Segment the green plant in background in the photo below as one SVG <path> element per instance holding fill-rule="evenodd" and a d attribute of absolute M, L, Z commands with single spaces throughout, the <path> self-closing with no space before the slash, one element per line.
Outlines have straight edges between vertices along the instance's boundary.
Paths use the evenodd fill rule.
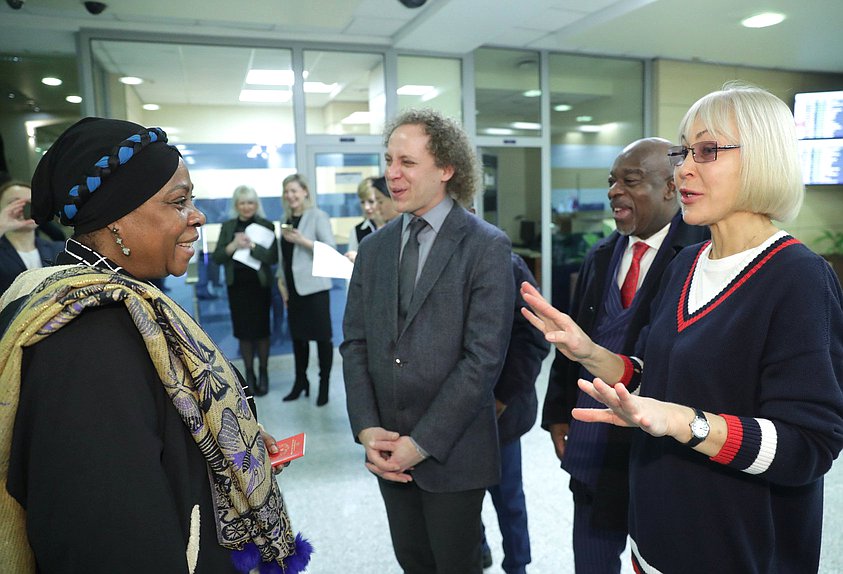
<path fill-rule="evenodd" d="M 816 239 L 815 245 L 820 254 L 837 255 L 843 255 L 843 231 L 838 231 L 826 230 Z"/>

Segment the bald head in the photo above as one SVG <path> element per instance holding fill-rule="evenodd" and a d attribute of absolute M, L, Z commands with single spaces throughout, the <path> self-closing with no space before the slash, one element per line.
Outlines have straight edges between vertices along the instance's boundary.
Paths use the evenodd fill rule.
<path fill-rule="evenodd" d="M 615 160 L 609 179 L 610 186 L 608 195 L 618 231 L 625 235 L 632 235 L 645 239 L 666 226 L 677 212 L 679 208 L 673 180 L 673 170 L 668 160 L 667 149 L 673 144 L 669 141 L 661 138 L 645 138 L 636 141 L 625 147 Z"/>
<path fill-rule="evenodd" d="M 617 159 L 627 157 L 636 162 L 653 174 L 657 174 L 662 180 L 672 179 L 673 175 L 673 168 L 670 163 L 667 154 L 668 150 L 674 143 L 662 138 L 652 137 L 637 140 L 626 146 L 619 155 Z"/>

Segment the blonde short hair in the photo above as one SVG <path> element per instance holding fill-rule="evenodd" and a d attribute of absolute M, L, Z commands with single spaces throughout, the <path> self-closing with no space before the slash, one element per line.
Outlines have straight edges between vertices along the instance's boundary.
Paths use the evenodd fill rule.
<path fill-rule="evenodd" d="M 360 201 L 364 201 L 374 194 L 375 189 L 372 182 L 374 178 L 370 176 L 363 179 L 359 184 L 357 190 L 357 194 Z"/>
<path fill-rule="evenodd" d="M 265 213 L 259 196 L 253 187 L 246 185 L 241 185 L 234 189 L 232 198 L 231 213 L 236 218 L 239 214 L 236 207 L 237 202 L 242 200 L 253 201 L 256 203 L 257 207 L 256 214 L 262 217 L 265 217 Z"/>
<path fill-rule="evenodd" d="M 741 187 L 735 208 L 765 215 L 779 221 L 788 221 L 796 217 L 804 199 L 804 190 L 793 114 L 784 102 L 764 89 L 742 82 L 728 82 L 720 90 L 704 96 L 691 106 L 680 124 L 679 139 L 686 145 L 695 144 L 689 131 L 694 122 L 700 121 L 718 143 L 722 142 L 739 144 L 741 161 Z"/>
<path fill-rule="evenodd" d="M 308 193 L 303 202 L 304 209 L 307 209 L 315 205 L 312 194 L 309 188 L 306 178 L 301 173 L 295 173 L 284 178 L 282 185 L 282 203 L 285 216 L 290 217 L 291 215 L 291 210 L 288 202 L 284 194 L 284 191 L 289 183 L 296 182 Z"/>

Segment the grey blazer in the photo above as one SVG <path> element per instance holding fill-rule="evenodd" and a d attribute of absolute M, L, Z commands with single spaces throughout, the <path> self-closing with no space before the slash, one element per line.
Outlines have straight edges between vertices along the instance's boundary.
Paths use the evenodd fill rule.
<path fill-rule="evenodd" d="M 330 290 L 332 286 L 332 278 L 314 277 L 312 273 L 313 259 L 313 251 L 296 244 L 293 249 L 292 266 L 293 277 L 297 293 L 303 296 L 326 290 Z M 328 214 L 314 206 L 304 211 L 297 230 L 308 239 L 322 242 L 336 248 L 335 242 Z M 284 259 L 279 238 L 279 264 L 276 273 L 276 277 L 285 282 L 284 271 Z"/>
<path fill-rule="evenodd" d="M 500 467 L 493 390 L 503 363 L 511 331 L 514 289 L 509 240 L 501 231 L 455 204 L 443 223 L 422 270 L 401 334 L 397 330 L 398 270 L 402 225 L 399 217 L 361 243 L 350 283 L 343 326 L 344 340 L 341 347 L 349 417 L 355 440 L 362 429 L 378 426 L 410 436 L 431 455 L 411 472 L 420 488 L 433 492 L 454 492 L 498 484 Z"/>

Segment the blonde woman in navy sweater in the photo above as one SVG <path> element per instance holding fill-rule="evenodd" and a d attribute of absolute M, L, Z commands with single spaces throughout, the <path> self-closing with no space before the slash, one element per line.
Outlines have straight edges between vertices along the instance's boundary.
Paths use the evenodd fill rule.
<path fill-rule="evenodd" d="M 839 281 L 825 261 L 771 222 L 791 220 L 798 212 L 804 196 L 792 113 L 782 101 L 759 88 L 731 83 L 693 104 L 680 125 L 681 145 L 669 150 L 686 223 L 710 227 L 712 241 L 682 250 L 665 274 L 648 329 L 643 332 L 634 357 L 619 356 L 593 343 L 568 316 L 554 309 L 526 284 L 521 291 L 535 313 L 523 312 L 567 356 L 582 363 L 597 379 L 579 382 L 580 388 L 609 408 L 573 410 L 573 416 L 581 421 L 641 427 L 633 445 L 630 464 L 630 533 L 633 563 L 639 573 L 741 572 L 746 573 L 816 572 L 819 565 L 823 504 L 823 478 L 843 446 L 843 298 Z"/>

